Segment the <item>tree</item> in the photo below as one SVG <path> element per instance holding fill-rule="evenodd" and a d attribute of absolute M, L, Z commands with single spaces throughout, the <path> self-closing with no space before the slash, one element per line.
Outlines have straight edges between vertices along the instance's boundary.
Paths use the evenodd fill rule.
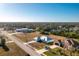
<path fill-rule="evenodd" d="M 1 45 L 4 46 L 5 44 L 5 39 L 3 37 L 1 40 Z"/>

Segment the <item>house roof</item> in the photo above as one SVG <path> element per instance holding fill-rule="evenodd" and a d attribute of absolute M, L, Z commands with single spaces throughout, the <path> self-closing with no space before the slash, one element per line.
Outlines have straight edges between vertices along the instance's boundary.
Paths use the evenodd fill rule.
<path fill-rule="evenodd" d="M 36 37 L 33 39 L 37 40 L 41 40 L 45 42 L 50 42 L 55 41 L 53 39 L 47 36 L 43 36 L 39 37 Z"/>

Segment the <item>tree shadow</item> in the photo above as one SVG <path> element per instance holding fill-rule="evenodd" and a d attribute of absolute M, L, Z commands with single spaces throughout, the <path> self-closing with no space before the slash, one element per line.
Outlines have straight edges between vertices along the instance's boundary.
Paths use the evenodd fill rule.
<path fill-rule="evenodd" d="M 9 48 L 5 45 L 1 47 L 6 51 L 9 51 Z"/>

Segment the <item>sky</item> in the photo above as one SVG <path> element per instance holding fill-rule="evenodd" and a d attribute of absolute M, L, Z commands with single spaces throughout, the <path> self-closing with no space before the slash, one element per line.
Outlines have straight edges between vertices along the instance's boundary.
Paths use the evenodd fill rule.
<path fill-rule="evenodd" d="M 17 4 L 13 3 L 3 3 L 5 4 L 0 3 L 0 22 L 79 22 L 79 3 L 15 3 Z"/>

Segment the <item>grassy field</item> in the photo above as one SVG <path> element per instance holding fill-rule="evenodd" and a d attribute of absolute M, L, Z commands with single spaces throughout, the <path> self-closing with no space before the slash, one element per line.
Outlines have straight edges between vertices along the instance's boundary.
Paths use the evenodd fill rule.
<path fill-rule="evenodd" d="M 79 56 L 79 50 L 76 51 L 72 50 L 66 50 L 59 48 L 53 48 L 55 49 L 51 49 L 43 53 L 46 54 L 48 56 Z"/>
<path fill-rule="evenodd" d="M 43 53 L 46 54 L 48 56 L 60 56 L 59 50 L 60 52 L 61 50 L 61 48 L 53 48 L 55 49 L 51 49 Z"/>
<path fill-rule="evenodd" d="M 6 51 L 2 48 L 0 48 L 0 56 L 24 56 L 28 54 L 26 53 L 14 43 L 9 43 L 7 44 L 6 44 L 9 49 L 9 51 Z"/>
<path fill-rule="evenodd" d="M 39 50 L 40 49 L 44 48 L 46 44 L 42 43 L 34 42 L 35 43 L 30 43 L 31 46 Z"/>

